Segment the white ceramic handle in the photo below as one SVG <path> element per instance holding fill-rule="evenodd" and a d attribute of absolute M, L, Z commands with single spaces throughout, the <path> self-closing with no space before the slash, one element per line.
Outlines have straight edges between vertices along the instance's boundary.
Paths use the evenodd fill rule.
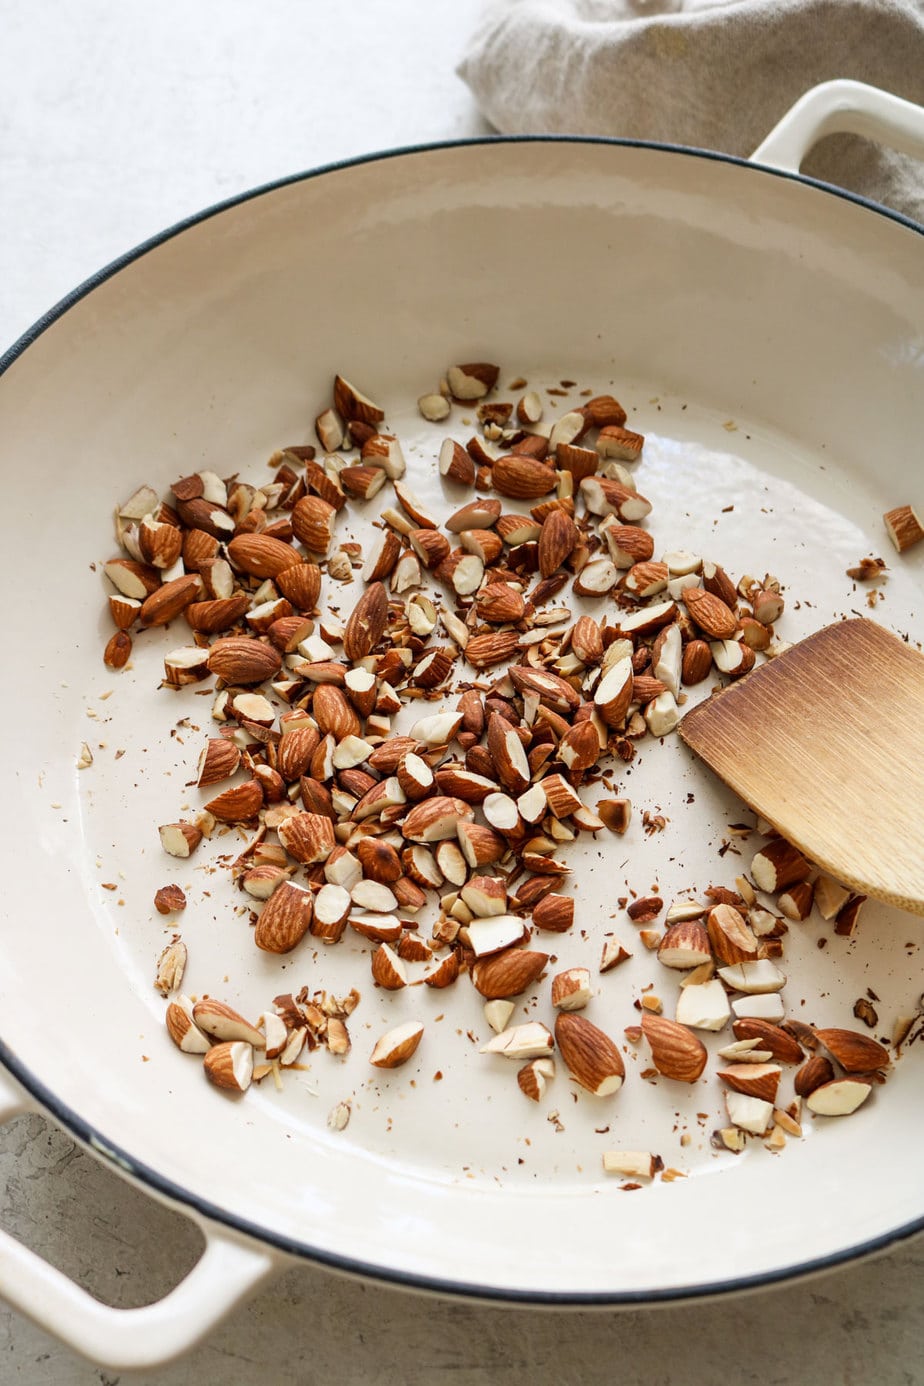
<path fill-rule="evenodd" d="M 197 1219 L 207 1243 L 202 1256 L 186 1277 L 160 1301 L 140 1308 L 118 1309 L 100 1303 L 62 1273 L 4 1231 L 0 1230 L 0 1296 L 45 1330 L 100 1366 L 121 1370 L 159 1366 L 187 1351 L 281 1264 L 282 1257 Z M 19 1089 L 5 1072 L 0 1072 L 0 1124 L 23 1112 L 43 1110 Z"/>
<path fill-rule="evenodd" d="M 915 157 L 924 158 L 924 109 L 879 89 L 856 81 L 843 79 L 824 83 L 813 88 L 803 95 L 773 129 L 751 157 L 751 161 L 789 172 L 797 172 L 810 149 L 824 136 L 836 133 L 849 133 L 866 137 Z"/>

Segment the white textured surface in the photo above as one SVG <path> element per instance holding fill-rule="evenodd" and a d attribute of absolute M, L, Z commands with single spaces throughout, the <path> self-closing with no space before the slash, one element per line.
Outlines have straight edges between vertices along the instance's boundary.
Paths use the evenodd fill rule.
<path fill-rule="evenodd" d="M 0 1 L 0 349 L 82 278 L 139 240 L 216 199 L 307 166 L 395 144 L 479 133 L 483 125 L 451 68 L 478 9 L 475 0 L 354 1 L 348 8 L 321 1 L 274 0 L 258 8 L 241 0 L 109 4 L 93 0 L 69 8 L 56 0 L 37 6 Z M 731 1369 L 743 1383 L 924 1382 L 918 1347 L 924 1322 L 920 1284 L 924 1247 L 919 1240 L 867 1265 L 730 1304 L 687 1306 L 650 1312 L 539 1315 L 406 1296 L 299 1266 L 256 1299 L 184 1363 L 128 1379 L 145 1383 L 338 1381 L 484 1384 L 529 1380 L 600 1382 L 613 1378 L 695 1386 Z M 101 1168 L 38 1118 L 21 1118 L 0 1133 L 2 1223 L 105 1300 L 123 1306 L 149 1302 L 170 1287 L 197 1255 L 198 1234 Z M 86 1365 L 18 1317 L 0 1311 L 0 1383 L 113 1383 L 118 1377 Z"/>

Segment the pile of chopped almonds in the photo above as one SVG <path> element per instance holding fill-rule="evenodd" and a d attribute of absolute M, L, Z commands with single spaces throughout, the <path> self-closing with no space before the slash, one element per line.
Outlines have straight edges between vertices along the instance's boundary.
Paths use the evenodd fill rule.
<path fill-rule="evenodd" d="M 582 835 L 626 832 L 632 804 L 601 790 L 606 760 L 631 761 L 640 740 L 673 732 L 690 686 L 739 677 L 783 648 L 773 630 L 785 607 L 776 577 L 732 579 L 718 563 L 679 549 L 659 554 L 646 523 L 652 508 L 629 471 L 645 446 L 616 399 L 602 394 L 560 414 L 545 434 L 538 392 L 494 403 L 498 366 L 474 363 L 450 367 L 439 389 L 417 401 L 423 418 L 452 425 L 454 407 L 476 411 L 480 430 L 465 443 L 447 435 L 432 462 L 461 502 L 448 518 L 431 515 L 406 484 L 400 439 L 384 430 L 385 411 L 340 376 L 315 426 L 319 445 L 286 447 L 270 459 L 273 481 L 258 485 L 204 471 L 176 480 L 166 500 L 144 485 L 116 513 L 121 555 L 104 564 L 115 631 L 103 655 L 110 669 L 128 665 L 134 633 L 183 619 L 191 637 L 164 658 L 164 684 L 174 690 L 215 677 L 214 735 L 201 749 L 195 783 L 210 795 L 197 818 L 160 827 L 163 851 L 186 859 L 223 824 L 249 828 L 251 839 L 232 865 L 233 880 L 260 908 L 252 930 L 256 948 L 286 955 L 307 935 L 333 946 L 349 928 L 371 943 L 371 978 L 387 991 L 405 988 L 415 967 L 428 987 L 474 986 L 495 1035 L 483 1051 L 517 1060 L 520 1090 L 537 1102 L 554 1074 L 554 1049 L 577 1084 L 600 1098 L 617 1092 L 626 1074 L 619 1045 L 580 1013 L 591 997 L 590 970 L 575 966 L 550 979 L 555 1035 L 539 1020 L 511 1026 L 513 999 L 537 984 L 550 958 L 532 939 L 572 928 L 575 899 L 562 893 L 567 845 Z M 721 1050 L 729 1124 L 717 1137 L 732 1151 L 752 1132 L 776 1149 L 799 1130 L 799 1103 L 820 1114 L 845 1114 L 863 1102 L 889 1062 L 888 1051 L 865 1035 L 786 1022 L 779 959 L 788 920 L 804 920 L 814 907 L 849 935 L 863 901 L 813 870 L 786 842 L 771 836 L 733 891 L 715 887 L 707 900 L 674 902 L 662 931 L 650 928 L 663 906 L 659 896 L 633 902 L 627 913 L 663 966 L 683 972 L 673 1020 L 650 993 L 625 1038 L 651 1048 L 652 1075 L 692 1084 L 702 1075 L 708 1055 L 696 1032 L 732 1026 L 735 1040 Z M 211 1082 L 233 1091 L 297 1063 L 305 1047 L 349 1052 L 347 1021 L 360 996 L 280 995 L 255 1026 L 219 1001 L 181 995 L 186 948 L 177 936 L 160 957 L 157 985 L 168 998 L 166 1027 L 180 1049 L 200 1055 Z M 347 505 L 380 497 L 391 488 L 372 550 L 336 540 L 337 517 Z M 408 1021 L 378 1038 L 370 1063 L 394 1068 L 414 1054 L 425 1027 Z M 345 620 L 318 607 L 323 579 L 345 582 L 356 570 L 365 587 Z M 662 1161 L 648 1152 L 610 1151 L 604 1168 L 627 1177 L 652 1176 Z M 782 1109 L 776 1092 L 784 1063 L 799 1064 L 793 1103 Z M 609 972 L 631 954 L 607 935 L 598 971 Z M 426 938 L 417 918 L 432 899 L 439 912 Z M 420 715 L 399 735 L 394 720 L 409 703 Z M 345 1126 L 350 1104 L 341 1104 L 333 1127 Z M 777 915 L 756 891 L 775 897 Z"/>

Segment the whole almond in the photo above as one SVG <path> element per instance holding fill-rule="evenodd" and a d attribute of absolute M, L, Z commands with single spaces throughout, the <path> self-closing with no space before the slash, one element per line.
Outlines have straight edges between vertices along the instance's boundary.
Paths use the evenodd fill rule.
<path fill-rule="evenodd" d="M 370 584 L 357 603 L 347 622 L 343 637 L 343 651 L 346 658 L 353 663 L 369 655 L 383 636 L 388 620 L 388 600 L 386 591 L 380 580 Z"/>
<path fill-rule="evenodd" d="M 544 463 L 528 457 L 511 454 L 499 456 L 493 463 L 492 478 L 494 489 L 501 494 L 518 499 L 536 499 L 554 490 L 557 484 L 555 471 Z"/>
<path fill-rule="evenodd" d="M 815 1035 L 833 1058 L 848 1073 L 862 1073 L 871 1072 L 887 1067 L 890 1062 L 890 1055 L 885 1047 L 867 1035 L 847 1029 L 833 1028 L 821 1029 L 815 1028 Z"/>
<path fill-rule="evenodd" d="M 794 1088 L 797 1095 L 801 1097 L 808 1097 L 814 1089 L 832 1080 L 835 1075 L 832 1064 L 826 1057 L 819 1055 L 813 1055 L 798 1069 L 794 1077 Z"/>
<path fill-rule="evenodd" d="M 708 676 L 713 665 L 712 654 L 708 642 L 698 639 L 694 639 L 687 642 L 683 647 L 681 658 L 681 678 L 684 685 L 691 686 L 700 682 Z"/>
<path fill-rule="evenodd" d="M 641 1024 L 642 1031 L 650 1046 L 653 1065 L 663 1077 L 681 1082 L 694 1083 L 701 1075 L 708 1060 L 706 1048 L 694 1033 L 684 1025 L 661 1016 L 645 1012 L 642 1017 Z"/>
<path fill-rule="evenodd" d="M 313 912 L 313 897 L 310 891 L 289 881 L 283 881 L 273 892 L 261 912 L 254 931 L 254 941 L 257 947 L 265 951 L 280 954 L 289 952 L 299 943 L 309 929 Z"/>
<path fill-rule="evenodd" d="M 554 932 L 564 932 L 572 927 L 574 920 L 574 898 L 548 893 L 535 905 L 532 915 L 533 924 L 538 928 Z"/>
<path fill-rule="evenodd" d="M 525 600 L 519 588 L 508 582 L 496 582 L 483 585 L 476 598 L 476 608 L 479 616 L 486 622 L 496 624 L 503 624 L 516 622 L 522 619 L 525 609 Z"/>
<path fill-rule="evenodd" d="M 208 634 L 217 633 L 228 629 L 241 619 L 250 608 L 251 602 L 248 593 L 239 593 L 227 598 L 221 598 L 192 602 L 184 610 L 184 617 L 192 630 Z"/>
<path fill-rule="evenodd" d="M 239 534 L 231 540 L 227 547 L 228 556 L 235 567 L 252 576 L 263 579 L 274 578 L 285 569 L 302 563 L 301 556 L 288 544 L 263 534 Z"/>
<path fill-rule="evenodd" d="M 613 1040 L 584 1017 L 573 1013 L 559 1013 L 555 1022 L 554 1032 L 561 1056 L 572 1078 L 588 1091 L 597 1096 L 606 1096 L 615 1093 L 623 1084 L 625 1071 L 621 1054 Z"/>
<path fill-rule="evenodd" d="M 465 648 L 465 659 L 476 668 L 487 668 L 512 658 L 519 648 L 519 637 L 516 630 L 491 632 L 470 638 Z"/>
<path fill-rule="evenodd" d="M 142 625 L 147 627 L 163 625 L 178 615 L 202 593 L 202 585 L 200 577 L 196 574 L 187 574 L 165 583 L 143 601 L 138 615 Z"/>
<path fill-rule="evenodd" d="M 570 515 L 561 509 L 554 509 L 544 521 L 538 543 L 539 570 L 542 577 L 549 577 L 566 561 L 573 551 L 578 541 L 579 533 L 576 525 Z"/>
<path fill-rule="evenodd" d="M 548 954 L 511 947 L 476 963 L 472 970 L 472 981 L 477 991 L 487 999 L 502 999 L 518 995 L 540 976 L 548 960 Z"/>
<path fill-rule="evenodd" d="M 277 674 L 282 665 L 281 654 L 273 646 L 251 638 L 231 636 L 215 642 L 209 651 L 208 662 L 209 670 L 220 677 L 225 683 L 236 685 L 252 685 L 264 682 Z"/>
<path fill-rule="evenodd" d="M 709 640 L 720 640 L 729 639 L 734 635 L 737 625 L 736 613 L 719 597 L 701 587 L 686 587 L 682 594 L 682 599 L 692 619 Z"/>
<path fill-rule="evenodd" d="M 331 733 L 338 743 L 348 736 L 358 736 L 361 730 L 361 721 L 343 689 L 334 684 L 322 683 L 316 687 L 312 702 L 312 713 L 319 730 L 322 734 Z"/>

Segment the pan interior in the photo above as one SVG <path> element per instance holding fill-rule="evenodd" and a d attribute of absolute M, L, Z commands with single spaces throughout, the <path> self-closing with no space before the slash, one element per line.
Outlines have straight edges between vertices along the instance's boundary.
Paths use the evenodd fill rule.
<path fill-rule="evenodd" d="M 100 563 L 112 555 L 111 509 L 143 481 L 164 493 L 175 478 L 202 467 L 257 480 L 277 446 L 309 441 L 338 369 L 383 404 L 408 456 L 410 485 L 439 516 L 465 499 L 437 476 L 438 431 L 414 407 L 454 360 L 493 360 L 544 393 L 549 418 L 586 390 L 614 392 L 648 440 L 635 478 L 651 501 L 656 548 L 700 551 L 735 573 L 775 573 L 787 587 L 786 640 L 869 607 L 844 570 L 865 554 L 883 554 L 891 570 L 874 617 L 914 641 L 921 634 L 922 558 L 888 553 L 881 512 L 922 495 L 910 464 L 921 426 L 922 300 L 919 237 L 911 230 L 805 185 L 683 153 L 594 144 L 533 142 L 442 149 L 348 167 L 271 191 L 200 222 L 144 254 L 77 302 L 12 364 L 0 382 L 0 439 L 8 515 L 7 678 L 1 691 L 5 716 L 7 942 L 0 986 L 3 1040 L 30 1071 L 112 1143 L 220 1212 L 322 1254 L 497 1292 L 654 1293 L 777 1273 L 896 1232 L 923 1213 L 913 1159 L 924 1081 L 914 1047 L 865 1109 L 847 1121 L 813 1122 L 776 1157 L 754 1140 L 742 1156 L 718 1155 L 709 1137 L 727 1119 L 715 1078 L 689 1088 L 640 1078 L 648 1057 L 627 1047 L 628 1082 L 615 1100 L 579 1095 L 562 1070 L 535 1108 L 517 1091 L 514 1066 L 478 1053 L 491 1031 L 467 982 L 443 994 L 418 985 L 394 996 L 373 989 L 361 939 L 276 959 L 254 950 L 248 920 L 216 859 L 243 846 L 234 833 L 181 865 L 161 854 L 155 827 L 193 812 L 206 797 L 190 786 L 212 699 L 158 688 L 164 651 L 187 642 L 182 623 L 138 639 L 131 669 L 116 677 L 100 664 L 109 629 Z M 546 945 L 556 967 L 590 965 L 596 993 L 587 1017 L 619 1036 L 649 982 L 672 1015 L 677 984 L 643 947 L 617 900 L 657 888 L 669 899 L 733 881 L 761 839 L 739 836 L 742 808 L 672 739 L 615 768 L 615 782 L 635 805 L 631 833 L 575 845 L 567 853 L 578 924 Z M 152 978 L 157 955 L 174 930 L 151 908 L 155 889 L 171 880 L 183 885 L 190 903 L 178 926 L 191 951 L 185 989 L 219 996 L 254 1019 L 282 991 L 361 988 L 347 1061 L 316 1055 L 277 1092 L 266 1083 L 238 1103 L 218 1096 L 167 1039 Z M 854 1000 L 874 992 L 883 1034 L 915 1004 L 919 922 L 870 904 L 854 939 L 835 938 L 821 921 L 791 926 L 785 951 L 789 1013 L 810 1023 L 850 1025 Z M 654 1150 L 684 1177 L 624 1196 L 601 1175 L 601 1152 L 610 1148 Z M 375 1036 L 408 1017 L 425 1021 L 425 1039 L 411 1064 L 386 1075 L 367 1066 Z M 635 956 L 614 974 L 596 976 L 603 937 L 615 931 Z M 348 512 L 337 535 L 370 544 L 378 501 Z M 327 1128 L 330 1107 L 349 1098 L 353 1112 L 345 1132 Z M 325 584 L 346 614 L 360 588 Z M 544 983 L 524 1012 L 550 1019 Z M 472 415 L 456 408 L 459 441 L 474 432 Z M 664 819 L 664 831 L 644 832 L 644 811 Z M 84 741 L 94 764 L 75 768 Z"/>

